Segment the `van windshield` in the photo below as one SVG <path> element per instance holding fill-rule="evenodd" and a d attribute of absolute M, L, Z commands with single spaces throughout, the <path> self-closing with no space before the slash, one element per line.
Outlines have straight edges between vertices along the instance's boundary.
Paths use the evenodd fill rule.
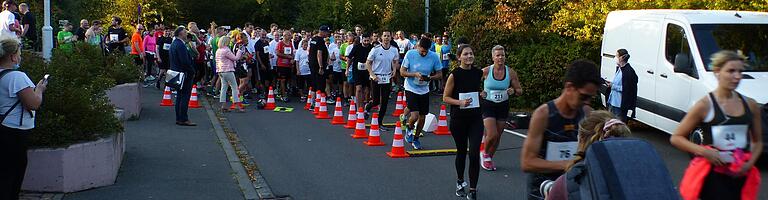
<path fill-rule="evenodd" d="M 712 70 L 709 64 L 712 61 L 709 59 L 711 55 L 721 50 L 730 50 L 741 51 L 743 55 L 748 56 L 746 71 L 753 72 L 764 72 L 768 71 L 768 24 L 693 24 L 692 29 L 704 63 L 708 71 Z"/>

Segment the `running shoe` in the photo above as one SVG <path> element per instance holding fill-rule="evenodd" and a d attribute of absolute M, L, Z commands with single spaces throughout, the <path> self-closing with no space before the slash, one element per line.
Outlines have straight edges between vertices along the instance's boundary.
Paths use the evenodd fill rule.
<path fill-rule="evenodd" d="M 327 102 L 329 104 L 334 104 L 335 102 L 336 101 L 332 98 L 330 99 L 328 99 Z"/>
<path fill-rule="evenodd" d="M 413 141 L 412 145 L 415 150 L 421 150 L 422 148 L 422 146 L 418 138 L 414 138 Z"/>
<path fill-rule="evenodd" d="M 457 197 L 465 197 L 467 194 L 465 190 L 465 189 L 468 185 L 467 183 L 462 180 L 458 180 L 456 184 L 456 193 L 455 193 Z"/>
<path fill-rule="evenodd" d="M 414 139 L 414 136 L 412 132 L 408 130 L 407 132 L 406 130 L 406 136 L 405 138 L 406 142 L 411 143 L 413 143 Z"/>
<path fill-rule="evenodd" d="M 303 96 L 299 99 L 301 99 L 301 102 L 306 102 L 307 98 L 306 96 Z"/>
<path fill-rule="evenodd" d="M 477 191 L 475 190 L 469 190 L 469 192 L 466 197 L 467 199 L 468 200 L 476 200 L 477 198 Z"/>
<path fill-rule="evenodd" d="M 493 164 L 492 160 L 490 156 L 486 154 L 485 156 L 484 154 L 481 160 L 481 167 L 486 170 L 489 171 L 495 171 L 496 169 L 493 165 Z"/>
<path fill-rule="evenodd" d="M 380 131 L 384 132 L 388 132 L 390 129 L 382 125 L 380 125 L 379 128 Z"/>

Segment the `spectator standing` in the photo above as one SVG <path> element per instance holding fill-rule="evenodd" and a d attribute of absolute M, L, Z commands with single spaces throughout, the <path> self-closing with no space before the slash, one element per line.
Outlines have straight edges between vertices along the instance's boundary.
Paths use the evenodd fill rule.
<path fill-rule="evenodd" d="M 309 62 L 312 73 L 314 77 L 313 84 L 314 82 L 313 89 L 323 91 L 325 91 L 326 79 L 328 75 L 325 71 L 328 65 L 328 49 L 325 43 L 324 38 L 328 36 L 330 28 L 324 25 L 320 27 L 320 31 L 315 36 L 311 38 L 309 48 Z"/>
<path fill-rule="evenodd" d="M 112 19 L 112 24 L 108 29 L 106 39 L 108 53 L 112 53 L 119 52 L 126 53 L 124 47 L 127 42 L 128 44 L 129 38 L 126 31 L 121 25 L 122 21 L 120 17 L 114 16 Z"/>
<path fill-rule="evenodd" d="M 144 59 L 145 68 L 147 76 L 150 81 L 155 79 L 154 74 L 154 70 L 156 62 L 156 56 L 157 38 L 155 34 L 157 26 L 153 26 L 154 28 L 150 34 L 145 35 L 143 39 Z"/>
<path fill-rule="evenodd" d="M 71 23 L 67 22 L 65 22 L 64 26 L 64 30 L 60 31 L 57 35 L 58 47 L 63 50 L 67 52 L 71 52 L 74 46 L 74 42 L 78 41 L 77 40 L 77 36 L 72 33 L 72 27 Z"/>
<path fill-rule="evenodd" d="M 164 79 L 166 72 L 170 67 L 169 51 L 170 51 L 173 39 L 172 36 L 174 35 L 170 29 L 164 29 L 162 34 L 157 40 L 157 46 L 156 48 L 158 57 L 157 59 L 159 71 L 159 77 L 156 82 L 156 88 L 161 89 L 160 85 Z"/>
<path fill-rule="evenodd" d="M 79 37 L 77 37 L 77 41 L 85 41 L 85 34 L 86 32 L 90 27 L 89 21 L 87 19 L 83 19 L 80 21 L 80 25 L 74 32 L 74 34 Z"/>
<path fill-rule="evenodd" d="M 35 126 L 35 119 L 34 110 L 38 110 L 43 100 L 42 96 L 46 89 L 47 81 L 43 79 L 35 85 L 25 73 L 17 70 L 21 61 L 20 43 L 15 35 L 4 35 L 0 37 L 0 159 L 3 163 L 0 167 L 0 199 L 18 199 L 20 191 L 27 165 L 27 160 L 28 136 L 30 132 Z"/>
<path fill-rule="evenodd" d="M 172 70 L 185 73 L 185 75 L 182 86 L 178 92 L 175 106 L 176 118 L 176 124 L 182 126 L 196 126 L 197 124 L 191 122 L 188 117 L 188 105 L 190 97 L 195 71 L 193 64 L 193 58 L 190 54 L 185 43 L 188 34 L 186 28 L 182 27 L 178 27 L 174 32 L 174 37 L 170 50 L 170 64 Z"/>
<path fill-rule="evenodd" d="M 19 4 L 19 9 L 22 15 L 22 21 L 21 19 L 22 29 L 22 36 L 26 41 L 28 45 L 24 45 L 38 52 L 41 48 L 39 41 L 39 38 L 36 26 L 36 18 L 34 14 L 29 11 L 29 6 L 25 3 Z"/>
<path fill-rule="evenodd" d="M 13 0 L 7 0 L 3 2 L 3 10 L 0 14 L 0 36 L 7 36 L 5 35 L 14 36 L 21 35 L 22 31 L 18 23 L 18 19 L 15 13 L 17 3 Z"/>
<path fill-rule="evenodd" d="M 136 29 L 136 31 L 132 34 L 131 41 L 131 51 L 130 53 L 134 60 L 134 64 L 137 66 L 142 66 L 143 64 L 144 52 L 144 46 L 142 37 L 142 33 L 144 30 L 144 26 L 140 24 L 137 24 Z M 149 74 L 145 72 L 144 77 L 149 76 Z"/>
<path fill-rule="evenodd" d="M 627 115 L 629 110 L 633 110 L 633 115 L 635 115 L 635 111 L 637 96 L 637 89 L 638 77 L 634 70 L 628 62 L 630 55 L 626 49 L 619 49 L 617 52 L 617 57 L 616 59 L 617 65 L 614 78 L 612 82 L 606 82 L 606 83 L 610 89 L 610 94 L 608 98 L 609 110 L 611 112 L 617 117 L 624 122 L 627 122 Z"/>
<path fill-rule="evenodd" d="M 245 51 L 245 46 L 241 45 L 237 50 L 236 54 L 232 52 L 228 46 L 230 42 L 231 38 L 226 36 L 219 39 L 218 47 L 215 53 L 215 58 L 218 67 L 217 71 L 221 81 L 222 81 L 219 97 L 219 101 L 221 104 L 221 110 L 225 112 L 230 110 L 225 106 L 227 97 L 226 91 L 230 89 L 232 90 L 231 94 L 233 98 L 233 107 L 239 108 L 238 112 L 246 112 L 241 105 L 239 96 L 240 96 L 239 90 L 237 84 L 237 80 L 235 76 L 235 66 L 237 62 L 242 56 Z"/>
<path fill-rule="evenodd" d="M 91 27 L 86 31 L 85 37 L 85 41 L 92 45 L 96 45 L 98 46 L 102 44 L 103 42 L 103 36 L 101 35 L 102 31 L 102 26 L 101 21 L 97 20 L 94 20 Z"/>

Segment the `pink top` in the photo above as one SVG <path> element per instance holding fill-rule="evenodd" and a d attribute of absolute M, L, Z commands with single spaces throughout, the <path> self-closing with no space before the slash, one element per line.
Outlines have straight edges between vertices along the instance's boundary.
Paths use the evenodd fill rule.
<path fill-rule="evenodd" d="M 231 51 L 229 47 L 222 47 L 224 48 L 219 48 L 216 52 L 215 60 L 216 62 L 217 72 L 230 72 L 235 71 L 235 61 L 239 60 L 242 56 L 243 51 L 238 51 L 237 55 L 235 54 Z"/>
<path fill-rule="evenodd" d="M 145 47 L 144 46 L 145 51 L 152 52 L 156 52 L 156 37 L 155 37 L 151 34 L 148 35 L 143 38 L 144 43 Z"/>

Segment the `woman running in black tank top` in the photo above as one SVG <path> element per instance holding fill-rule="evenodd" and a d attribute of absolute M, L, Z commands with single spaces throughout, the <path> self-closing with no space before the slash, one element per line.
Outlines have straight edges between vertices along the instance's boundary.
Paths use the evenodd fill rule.
<path fill-rule="evenodd" d="M 481 116 L 481 111 L 479 107 L 479 93 L 481 89 L 482 70 L 473 67 L 474 57 L 473 51 L 469 45 L 460 45 L 457 52 L 460 63 L 460 67 L 453 70 L 447 80 L 443 96 L 443 101 L 451 105 L 451 109 L 450 130 L 455 142 L 457 151 L 455 162 L 455 166 L 458 180 L 456 184 L 456 196 L 461 197 L 465 196 L 469 199 L 476 199 L 476 188 L 479 176 L 480 160 L 480 145 L 483 134 L 483 124 Z M 465 191 L 466 184 L 464 181 L 464 170 L 467 154 L 467 143 L 469 143 L 469 175 L 470 179 L 469 184 L 469 191 Z"/>
<path fill-rule="evenodd" d="M 742 77 L 742 73 L 745 69 L 744 57 L 732 51 L 720 51 L 712 56 L 711 61 L 712 69 L 718 81 L 718 86 L 712 93 L 702 98 L 693 106 L 669 141 L 676 147 L 682 150 L 696 155 L 685 175 L 680 187 L 681 195 L 686 199 L 756 199 L 758 184 L 749 180 L 759 173 L 754 166 L 762 151 L 762 139 L 761 114 L 756 102 L 735 92 Z M 702 145 L 694 144 L 687 139 L 697 126 L 701 126 L 703 131 L 702 137 L 703 141 Z M 709 169 L 709 172 L 703 175 L 694 173 L 694 171 Z M 700 188 L 698 191 L 690 188 Z"/>

